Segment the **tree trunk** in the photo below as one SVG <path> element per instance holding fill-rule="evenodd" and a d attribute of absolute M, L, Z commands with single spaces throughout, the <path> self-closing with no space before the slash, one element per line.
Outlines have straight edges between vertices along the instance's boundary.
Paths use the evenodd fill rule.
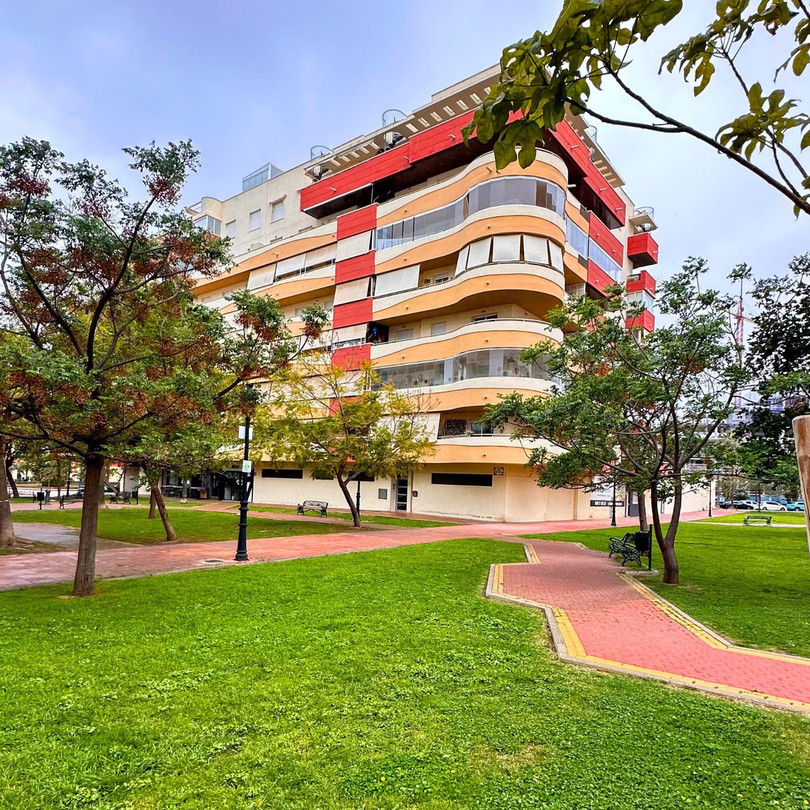
<path fill-rule="evenodd" d="M 7 486 L 10 486 L 14 497 L 19 499 L 19 492 L 11 469 L 13 465 L 14 458 L 7 455 L 5 457 L 5 465 Z"/>
<path fill-rule="evenodd" d="M 156 516 L 156 501 L 155 490 L 152 484 L 150 482 L 150 499 L 149 504 L 148 519 L 154 519 Z"/>
<path fill-rule="evenodd" d="M 650 526 L 647 514 L 646 499 L 645 500 L 646 492 L 642 491 L 636 494 L 638 502 L 638 514 L 640 531 L 645 532 L 650 532 Z"/>
<path fill-rule="evenodd" d="M 163 497 L 159 487 L 153 489 L 156 504 L 165 530 L 167 542 L 177 542 L 177 535 L 170 521 Z"/>
<path fill-rule="evenodd" d="M 106 461 L 104 463 L 100 480 L 100 486 L 98 494 L 98 503 L 99 507 L 104 508 L 107 506 L 105 496 L 105 487 L 109 476 L 109 472 Z M 85 493 L 87 490 L 86 481 L 85 483 Z"/>
<path fill-rule="evenodd" d="M 85 476 L 77 563 L 72 595 L 81 597 L 92 596 L 94 592 L 95 564 L 99 502 L 99 491 L 103 492 L 103 481 L 104 459 L 94 453 L 85 460 Z"/>
<path fill-rule="evenodd" d="M 342 477 L 338 474 L 336 477 L 341 490 L 348 505 L 353 519 L 353 526 L 356 528 L 361 528 L 361 523 L 360 514 L 355 502 L 352 497 L 348 487 L 348 481 L 344 481 Z"/>
<path fill-rule="evenodd" d="M 0 464 L 0 547 L 10 547 L 15 538 L 8 492 L 8 474 L 6 464 Z M 5 457 L 6 445 L 6 441 L 0 440 L 0 451 Z"/>
<path fill-rule="evenodd" d="M 651 491 L 651 505 L 656 538 L 664 564 L 664 573 L 662 581 L 666 584 L 679 584 L 679 568 L 675 551 L 675 538 L 680 518 L 682 502 L 682 486 L 679 481 L 675 487 L 675 496 L 673 500 L 673 511 L 667 532 L 663 533 L 659 512 L 657 488 L 653 487 Z"/>

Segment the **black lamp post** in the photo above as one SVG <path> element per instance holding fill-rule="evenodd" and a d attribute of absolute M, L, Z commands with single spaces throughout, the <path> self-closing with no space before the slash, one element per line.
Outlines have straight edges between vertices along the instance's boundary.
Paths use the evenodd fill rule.
<path fill-rule="evenodd" d="M 356 502 L 356 506 L 358 514 L 360 513 L 361 491 L 361 482 L 359 476 L 357 480 Z"/>
<path fill-rule="evenodd" d="M 616 509 L 616 482 L 615 477 L 613 481 L 612 494 L 612 501 L 611 522 L 611 526 L 613 527 L 617 526 Z"/>
<path fill-rule="evenodd" d="M 712 518 L 712 511 L 714 495 L 713 490 L 713 480 L 714 480 L 711 476 L 709 479 L 709 495 L 708 514 L 708 518 Z"/>
<path fill-rule="evenodd" d="M 249 505 L 249 482 L 252 478 L 252 468 L 249 469 L 250 420 L 250 416 L 246 414 L 244 429 L 244 446 L 242 476 L 241 497 L 239 509 L 239 527 L 237 548 L 235 561 L 248 561 L 247 544 L 247 525 Z"/>

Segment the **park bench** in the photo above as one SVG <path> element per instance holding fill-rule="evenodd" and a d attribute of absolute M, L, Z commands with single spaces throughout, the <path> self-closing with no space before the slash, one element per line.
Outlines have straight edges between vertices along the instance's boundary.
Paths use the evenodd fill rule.
<path fill-rule="evenodd" d="M 131 504 L 131 494 L 128 490 L 120 493 L 113 492 L 110 497 L 110 503 L 117 504 Z"/>
<path fill-rule="evenodd" d="M 613 557 L 614 554 L 622 556 L 622 565 L 626 565 L 628 561 L 641 564 L 641 556 L 649 557 L 651 549 L 651 532 L 628 532 L 621 538 L 609 537 L 609 556 Z"/>
<path fill-rule="evenodd" d="M 744 525 L 772 525 L 772 516 L 763 514 L 747 514 L 744 519 Z"/>
<path fill-rule="evenodd" d="M 70 503 L 79 502 L 83 501 L 83 495 L 62 495 L 59 499 L 59 509 L 65 509 L 65 503 Z"/>
<path fill-rule="evenodd" d="M 303 515 L 309 511 L 318 513 L 322 517 L 327 517 L 328 502 L 312 500 L 305 500 L 302 504 L 298 504 L 297 509 L 297 514 Z"/>

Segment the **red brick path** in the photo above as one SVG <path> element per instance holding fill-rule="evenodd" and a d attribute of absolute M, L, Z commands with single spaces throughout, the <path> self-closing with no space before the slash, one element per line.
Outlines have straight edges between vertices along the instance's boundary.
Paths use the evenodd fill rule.
<path fill-rule="evenodd" d="M 735 647 L 629 578 L 620 576 L 621 566 L 604 553 L 587 550 L 573 543 L 534 541 L 527 545 L 536 552 L 540 562 L 498 566 L 491 595 L 515 599 L 547 608 L 559 654 L 564 659 L 601 668 L 654 677 L 714 692 L 810 712 L 810 660 Z"/>
<path fill-rule="evenodd" d="M 251 539 L 248 543 L 251 562 L 264 562 L 377 549 L 457 538 L 476 537 L 504 538 L 522 534 L 555 532 L 609 527 L 608 520 L 560 521 L 536 523 L 480 523 L 429 528 L 354 532 L 274 538 Z M 218 559 L 224 564 L 232 564 L 235 551 L 235 538 L 230 540 L 98 550 L 96 572 L 99 578 L 135 577 L 212 567 L 205 559 Z M 76 562 L 76 551 L 0 556 L 0 591 L 72 581 Z M 638 525 L 633 518 L 619 518 L 619 526 Z M 705 513 L 695 513 L 682 518 L 686 520 L 705 517 Z M 292 516 L 279 515 L 286 520 Z"/>

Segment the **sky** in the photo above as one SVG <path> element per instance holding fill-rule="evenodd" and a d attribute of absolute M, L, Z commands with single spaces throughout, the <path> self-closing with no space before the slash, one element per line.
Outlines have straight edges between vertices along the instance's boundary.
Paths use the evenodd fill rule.
<path fill-rule="evenodd" d="M 551 24 L 559 7 L 555 1 L 506 6 L 479 0 L 411 0 L 407 3 L 233 0 L 230 4 L 182 0 L 72 0 L 68 2 L 0 0 L 0 48 L 4 65 L 0 82 L 0 144 L 28 136 L 48 139 L 71 159 L 87 158 L 104 166 L 126 184 L 131 182 L 121 147 L 190 138 L 201 152 L 202 168 L 188 183 L 184 200 L 191 204 L 205 194 L 224 199 L 240 191 L 242 177 L 269 161 L 285 170 L 305 161 L 315 143 L 332 147 L 379 127 L 382 111 L 394 107 L 407 112 L 427 102 L 431 94 L 497 62 L 503 47 Z M 793 255 L 810 250 L 807 222 L 797 221 L 788 202 L 747 171 L 686 136 L 666 136 L 599 125 L 597 139 L 624 180 L 634 204 L 654 206 L 661 252 L 656 275 L 665 279 L 690 254 L 710 260 L 712 284 L 724 287 L 726 272 L 739 262 L 748 262 L 758 276 L 782 272 Z M 681 17 L 636 51 L 630 75 L 632 84 L 669 111 L 711 132 L 740 111 L 736 86 L 720 72 L 707 92 L 696 101 L 682 79 L 658 76 L 658 60 L 668 49 L 704 27 L 714 4 L 704 0 L 689 0 Z M 745 69 L 766 83 L 772 76 L 785 42 L 766 37 L 752 43 Z M 631 104 L 623 97 L 607 90 L 594 106 L 610 115 L 634 115 Z M 798 96 L 800 87 L 787 85 L 788 92 Z"/>

